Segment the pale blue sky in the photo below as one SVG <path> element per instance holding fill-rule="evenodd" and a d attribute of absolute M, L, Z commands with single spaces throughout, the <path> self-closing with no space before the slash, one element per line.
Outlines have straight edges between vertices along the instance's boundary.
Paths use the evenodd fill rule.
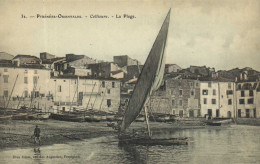
<path fill-rule="evenodd" d="M 218 0 L 214 1 L 210 0 L 185 1 L 181 0 L 155 1 L 112 1 L 108 3 L 104 1 L 77 1 L 73 0 L 57 1 L 40 1 L 30 0 L 20 1 L 0 0 L 0 18 L 1 22 L 0 29 L 0 51 L 4 51 L 14 55 L 19 54 L 27 54 L 39 56 L 40 52 L 48 52 L 57 56 L 63 56 L 67 53 L 84 54 L 88 56 L 102 60 L 111 61 L 113 56 L 118 55 L 128 55 L 139 60 L 144 63 L 158 32 L 169 9 L 172 8 L 167 47 L 166 50 L 166 57 L 167 63 L 175 63 L 183 67 L 187 67 L 190 65 L 205 65 L 219 69 L 230 69 L 236 67 L 252 67 L 260 71 L 260 20 L 260 1 L 256 0 Z M 21 14 L 29 15 L 44 14 L 50 14 L 79 15 L 88 16 L 92 14 L 107 15 L 111 18 L 103 19 L 21 19 Z M 116 19 L 110 17 L 117 15 L 126 14 L 135 15 L 136 19 Z"/>

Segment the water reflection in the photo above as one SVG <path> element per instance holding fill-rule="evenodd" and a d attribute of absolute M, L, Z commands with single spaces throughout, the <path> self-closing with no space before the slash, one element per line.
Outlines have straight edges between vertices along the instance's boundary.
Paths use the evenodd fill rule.
<path fill-rule="evenodd" d="M 137 163 L 142 164 L 146 163 L 146 162 L 148 158 L 148 151 L 149 147 L 147 146 L 141 146 L 138 147 L 135 145 L 128 144 L 130 145 L 124 144 L 118 144 L 119 149 L 125 152 L 125 158 L 127 159 L 126 161 L 133 163 Z"/>
<path fill-rule="evenodd" d="M 190 141 L 189 145 L 173 146 L 151 146 L 129 145 L 119 145 L 115 137 L 111 136 L 101 137 L 79 142 L 73 142 L 66 144 L 59 144 L 55 145 L 21 149 L 12 149 L 0 151 L 0 163 L 40 163 L 38 164 L 47 163 L 93 163 L 97 164 L 130 163 L 157 163 L 189 163 L 193 164 L 208 163 L 220 164 L 227 163 L 260 163 L 260 127 L 244 126 L 232 126 L 225 128 L 224 127 L 218 128 L 210 127 L 203 129 L 186 129 L 177 131 L 157 133 L 157 131 L 153 134 L 159 137 L 190 137 Z M 74 159 L 57 158 L 53 159 L 43 158 L 28 158 L 14 159 L 13 156 L 23 156 L 21 155 L 36 156 L 41 156 L 54 155 L 52 156 L 77 155 L 81 157 Z"/>
<path fill-rule="evenodd" d="M 34 163 L 41 164 L 43 163 L 43 161 L 41 157 L 41 152 L 40 147 L 34 147 L 33 151 L 34 153 L 33 157 L 32 157 L 34 161 Z"/>

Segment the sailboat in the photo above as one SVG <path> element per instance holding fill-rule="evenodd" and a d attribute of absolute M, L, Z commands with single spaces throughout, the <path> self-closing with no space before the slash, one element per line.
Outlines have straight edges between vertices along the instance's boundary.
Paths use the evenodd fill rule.
<path fill-rule="evenodd" d="M 159 88 L 163 79 L 164 72 L 165 66 L 165 61 L 164 52 L 167 41 L 168 30 L 170 19 L 170 9 L 167 15 L 160 30 L 154 43 L 147 58 L 142 70 L 139 76 L 133 92 L 128 104 L 128 106 L 125 112 L 121 125 L 119 125 L 119 134 L 118 136 L 120 144 L 130 144 L 153 145 L 162 145 L 183 144 L 187 144 L 189 139 L 185 138 L 171 138 L 163 139 L 153 138 L 150 128 L 148 114 L 148 104 L 151 94 Z M 148 133 L 143 136 L 137 136 L 134 134 L 130 135 L 126 133 L 126 129 L 130 126 L 132 122 L 136 120 L 142 109 L 144 109 L 145 113 L 146 122 Z"/>

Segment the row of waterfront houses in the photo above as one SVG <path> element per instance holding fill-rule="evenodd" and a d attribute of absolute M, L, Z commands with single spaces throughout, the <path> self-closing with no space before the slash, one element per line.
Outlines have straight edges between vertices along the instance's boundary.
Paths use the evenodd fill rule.
<path fill-rule="evenodd" d="M 25 68 L 19 67 L 0 67 L 0 106 L 6 108 L 11 108 L 18 109 L 24 106 L 32 108 L 38 108 L 44 111 L 54 112 L 58 110 L 69 111 L 76 110 L 85 110 L 86 108 L 96 110 L 102 110 L 108 112 L 117 112 L 120 102 L 120 81 L 112 78 L 103 78 L 99 77 L 93 78 L 82 76 L 51 76 L 51 71 L 47 69 Z"/>
<path fill-rule="evenodd" d="M 90 109 L 99 110 L 110 112 L 118 112 L 120 106 L 125 106 L 130 96 L 142 67 L 138 61 L 125 55 L 114 57 L 114 62 L 101 62 L 83 55 L 66 54 L 66 57 L 56 57 L 48 53 L 41 53 L 39 58 L 28 55 L 18 55 L 14 57 L 9 55 L 0 62 L 0 106 L 6 108 L 13 108 L 18 109 L 23 106 L 40 109 L 53 112 L 61 110 L 66 111 Z M 256 118 L 260 117 L 260 93 L 259 77 L 260 73 L 248 67 L 241 69 L 236 68 L 228 71 L 221 71 L 215 72 L 214 68 L 191 66 L 185 69 L 181 69 L 177 64 L 166 64 L 165 77 L 161 87 L 158 91 L 154 92 L 150 100 L 150 112 L 155 113 L 173 114 L 182 117 L 200 117 L 235 118 L 235 117 Z M 0 53 L 2 58 L 4 53 Z"/>
<path fill-rule="evenodd" d="M 204 117 L 206 116 L 216 118 L 260 118 L 260 81 L 247 81 L 235 82 L 228 80 L 218 79 L 203 81 L 196 80 L 190 79 L 166 79 L 163 87 L 152 96 L 151 105 L 152 112 L 159 113 L 168 113 L 177 115 L 181 117 Z"/>

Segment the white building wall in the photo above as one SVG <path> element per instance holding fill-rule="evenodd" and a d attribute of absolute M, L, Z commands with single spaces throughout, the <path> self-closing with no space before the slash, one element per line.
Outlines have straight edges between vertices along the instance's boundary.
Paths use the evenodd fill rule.
<path fill-rule="evenodd" d="M 220 106 L 219 111 L 219 117 L 222 118 L 230 118 L 228 117 L 234 118 L 235 116 L 236 111 L 235 108 L 236 103 L 235 92 L 235 83 L 233 82 L 219 82 L 219 100 L 220 104 L 218 105 Z M 228 92 L 229 90 L 229 94 Z M 232 95 L 231 93 L 232 91 Z M 229 102 L 230 100 L 230 104 Z"/>
<path fill-rule="evenodd" d="M 219 87 L 218 82 L 206 81 L 201 81 L 200 84 L 200 97 L 201 111 L 201 115 L 202 117 L 209 113 L 208 112 L 209 108 L 212 112 L 212 117 L 216 117 L 216 110 L 219 109 L 219 101 L 218 96 L 219 98 L 219 93 L 218 91 Z M 203 94 L 203 90 L 207 91 L 208 92 L 207 94 Z M 212 102 L 213 98 L 216 101 L 214 105 Z M 204 99 L 206 99 L 206 104 L 204 103 Z M 212 90 L 215 90 L 215 96 L 213 93 L 214 91 Z"/>
<path fill-rule="evenodd" d="M 35 92 L 39 92 L 39 94 L 44 96 L 45 97 L 48 93 L 48 85 L 50 77 L 50 70 L 44 69 L 37 69 L 13 67 L 0 67 L 0 106 L 4 107 L 7 103 L 10 97 L 10 101 L 8 107 L 12 107 L 13 102 L 12 102 L 15 98 L 28 96 L 28 98 L 31 97 L 31 93 L 34 91 Z M 4 82 L 4 77 L 8 77 L 8 82 Z M 4 93 L 8 92 L 8 97 L 4 97 Z M 38 79 L 36 83 L 34 83 L 34 79 Z M 13 92 L 12 94 L 12 90 L 13 88 Z M 17 81 L 16 79 L 17 76 Z M 24 79 L 26 78 L 27 80 Z M 16 80 L 16 85 L 15 83 Z"/>
<path fill-rule="evenodd" d="M 120 82 L 113 80 L 106 80 L 84 79 L 76 79 L 54 78 L 51 79 L 52 85 L 51 83 L 52 89 L 51 89 L 53 96 L 54 94 L 55 109 L 69 111 L 74 109 L 79 110 L 91 109 L 96 110 L 111 112 L 117 112 L 120 104 Z M 83 96 L 81 101 L 79 101 L 81 95 Z"/>

